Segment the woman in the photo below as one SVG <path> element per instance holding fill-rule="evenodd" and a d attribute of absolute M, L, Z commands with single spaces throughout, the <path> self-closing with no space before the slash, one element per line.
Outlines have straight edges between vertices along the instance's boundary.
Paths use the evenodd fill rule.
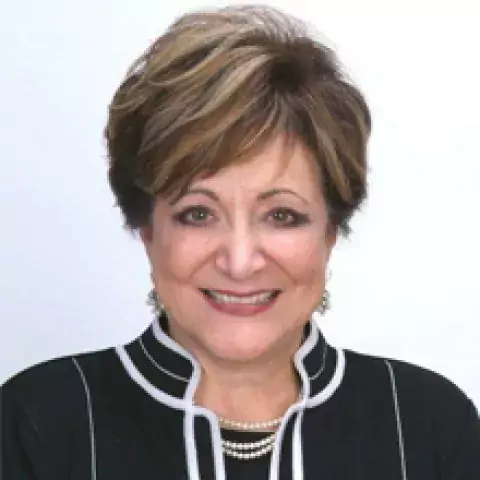
<path fill-rule="evenodd" d="M 139 233 L 151 266 L 156 315 L 149 329 L 126 346 L 48 361 L 11 378 L 2 388 L 3 478 L 46 480 L 217 479 L 476 480 L 480 478 L 480 425 L 474 405 L 457 387 L 439 375 L 399 361 L 370 357 L 330 347 L 319 330 L 315 318 L 329 307 L 324 275 L 338 234 L 348 235 L 350 219 L 366 195 L 366 145 L 370 130 L 370 113 L 362 94 L 343 77 L 333 52 L 313 39 L 299 22 L 272 9 L 244 6 L 182 16 L 132 67 L 112 100 L 106 132 L 110 163 L 109 180 L 128 227 Z"/>

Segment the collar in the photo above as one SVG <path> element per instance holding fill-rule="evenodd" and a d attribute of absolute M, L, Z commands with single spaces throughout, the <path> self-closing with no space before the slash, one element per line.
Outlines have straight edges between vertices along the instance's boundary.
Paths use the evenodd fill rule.
<path fill-rule="evenodd" d="M 164 402 L 174 406 L 179 402 L 192 401 L 195 387 L 198 383 L 201 369 L 195 358 L 168 335 L 167 316 L 163 311 L 140 336 L 129 344 L 116 348 L 117 353 L 129 375 L 150 394 L 158 398 L 159 394 L 164 400 L 167 396 L 172 401 Z M 345 367 L 343 352 L 331 346 L 327 343 L 318 326 L 318 320 L 315 313 L 305 327 L 304 339 L 294 358 L 294 363 L 301 378 L 304 395 L 305 406 L 313 406 L 321 402 L 315 401 L 329 393 L 327 399 L 341 383 Z"/>

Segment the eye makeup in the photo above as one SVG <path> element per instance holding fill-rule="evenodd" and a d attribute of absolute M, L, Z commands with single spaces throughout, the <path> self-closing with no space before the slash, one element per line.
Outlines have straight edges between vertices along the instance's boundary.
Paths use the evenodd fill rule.
<path fill-rule="evenodd" d="M 178 224 L 186 226 L 203 227 L 209 224 L 210 220 L 213 216 L 212 212 L 209 208 L 202 205 L 193 205 L 185 208 L 179 212 L 173 215 L 174 221 Z"/>
<path fill-rule="evenodd" d="M 266 218 L 277 227 L 282 228 L 289 228 L 302 226 L 310 223 L 310 218 L 307 214 L 296 211 L 295 209 L 283 207 L 279 207 L 271 210 L 267 213 Z"/>
<path fill-rule="evenodd" d="M 262 220 L 276 228 L 293 228 L 303 226 L 311 223 L 309 215 L 299 212 L 293 208 L 285 207 L 277 207 L 270 210 L 262 216 Z M 210 225 L 215 220 L 214 215 L 210 208 L 199 204 L 186 207 L 179 212 L 174 214 L 173 218 L 176 223 L 184 226 L 203 227 Z"/>

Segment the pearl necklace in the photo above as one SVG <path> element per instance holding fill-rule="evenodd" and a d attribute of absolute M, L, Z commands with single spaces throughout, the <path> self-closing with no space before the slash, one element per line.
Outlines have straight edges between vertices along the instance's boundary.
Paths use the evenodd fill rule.
<path fill-rule="evenodd" d="M 245 431 L 253 431 L 264 430 L 279 426 L 281 422 L 282 417 L 277 418 L 273 420 L 262 422 L 241 422 L 229 420 L 222 417 L 218 417 L 220 423 L 227 427 L 232 427 L 235 429 Z"/>
<path fill-rule="evenodd" d="M 234 442 L 222 439 L 222 447 L 224 454 L 234 458 L 245 460 L 255 459 L 267 454 L 273 449 L 277 435 L 276 430 L 263 439 L 253 442 Z M 282 417 L 273 420 L 262 422 L 242 422 L 234 421 L 219 417 L 220 424 L 224 426 L 247 432 L 255 432 L 276 427 L 281 423 Z"/>
<path fill-rule="evenodd" d="M 235 458 L 245 460 L 255 459 L 267 454 L 273 450 L 277 436 L 277 431 L 271 432 L 266 438 L 253 442 L 233 442 L 222 439 L 222 449 L 225 455 Z M 218 416 L 219 424 L 228 429 L 232 429 L 248 432 L 258 432 L 274 428 L 277 429 L 281 423 L 283 416 L 269 421 L 259 422 L 241 422 L 231 420 Z M 299 394 L 298 401 L 302 400 L 303 392 L 301 389 Z"/>
<path fill-rule="evenodd" d="M 255 442 L 247 443 L 238 443 L 222 440 L 222 446 L 223 452 L 227 455 L 238 459 L 247 460 L 258 458 L 268 453 L 273 449 L 277 434 L 276 432 L 263 439 Z"/>

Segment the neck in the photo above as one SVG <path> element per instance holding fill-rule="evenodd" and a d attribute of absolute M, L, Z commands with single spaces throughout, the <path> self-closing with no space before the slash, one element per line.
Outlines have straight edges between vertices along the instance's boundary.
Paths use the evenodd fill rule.
<path fill-rule="evenodd" d="M 274 419 L 282 416 L 290 405 L 298 399 L 299 391 L 299 380 L 290 358 L 286 358 L 282 364 L 271 362 L 265 365 L 233 367 L 227 368 L 216 365 L 203 364 L 203 374 L 195 398 L 196 403 L 210 409 L 218 415 L 227 419 L 243 422 L 260 422 Z"/>
<path fill-rule="evenodd" d="M 303 329 L 296 338 L 291 338 L 276 347 L 275 351 L 250 361 L 237 361 L 227 360 L 215 357 L 202 349 L 197 348 L 193 345 L 182 345 L 197 358 L 202 368 L 202 375 L 195 394 L 195 403 L 212 411 L 221 417 L 231 420 L 243 422 L 262 422 L 281 417 L 290 406 L 297 401 L 300 389 L 300 381 L 292 360 L 301 343 Z M 175 328 L 171 328 L 170 333 L 179 344 L 191 343 L 180 335 L 175 335 Z"/>

